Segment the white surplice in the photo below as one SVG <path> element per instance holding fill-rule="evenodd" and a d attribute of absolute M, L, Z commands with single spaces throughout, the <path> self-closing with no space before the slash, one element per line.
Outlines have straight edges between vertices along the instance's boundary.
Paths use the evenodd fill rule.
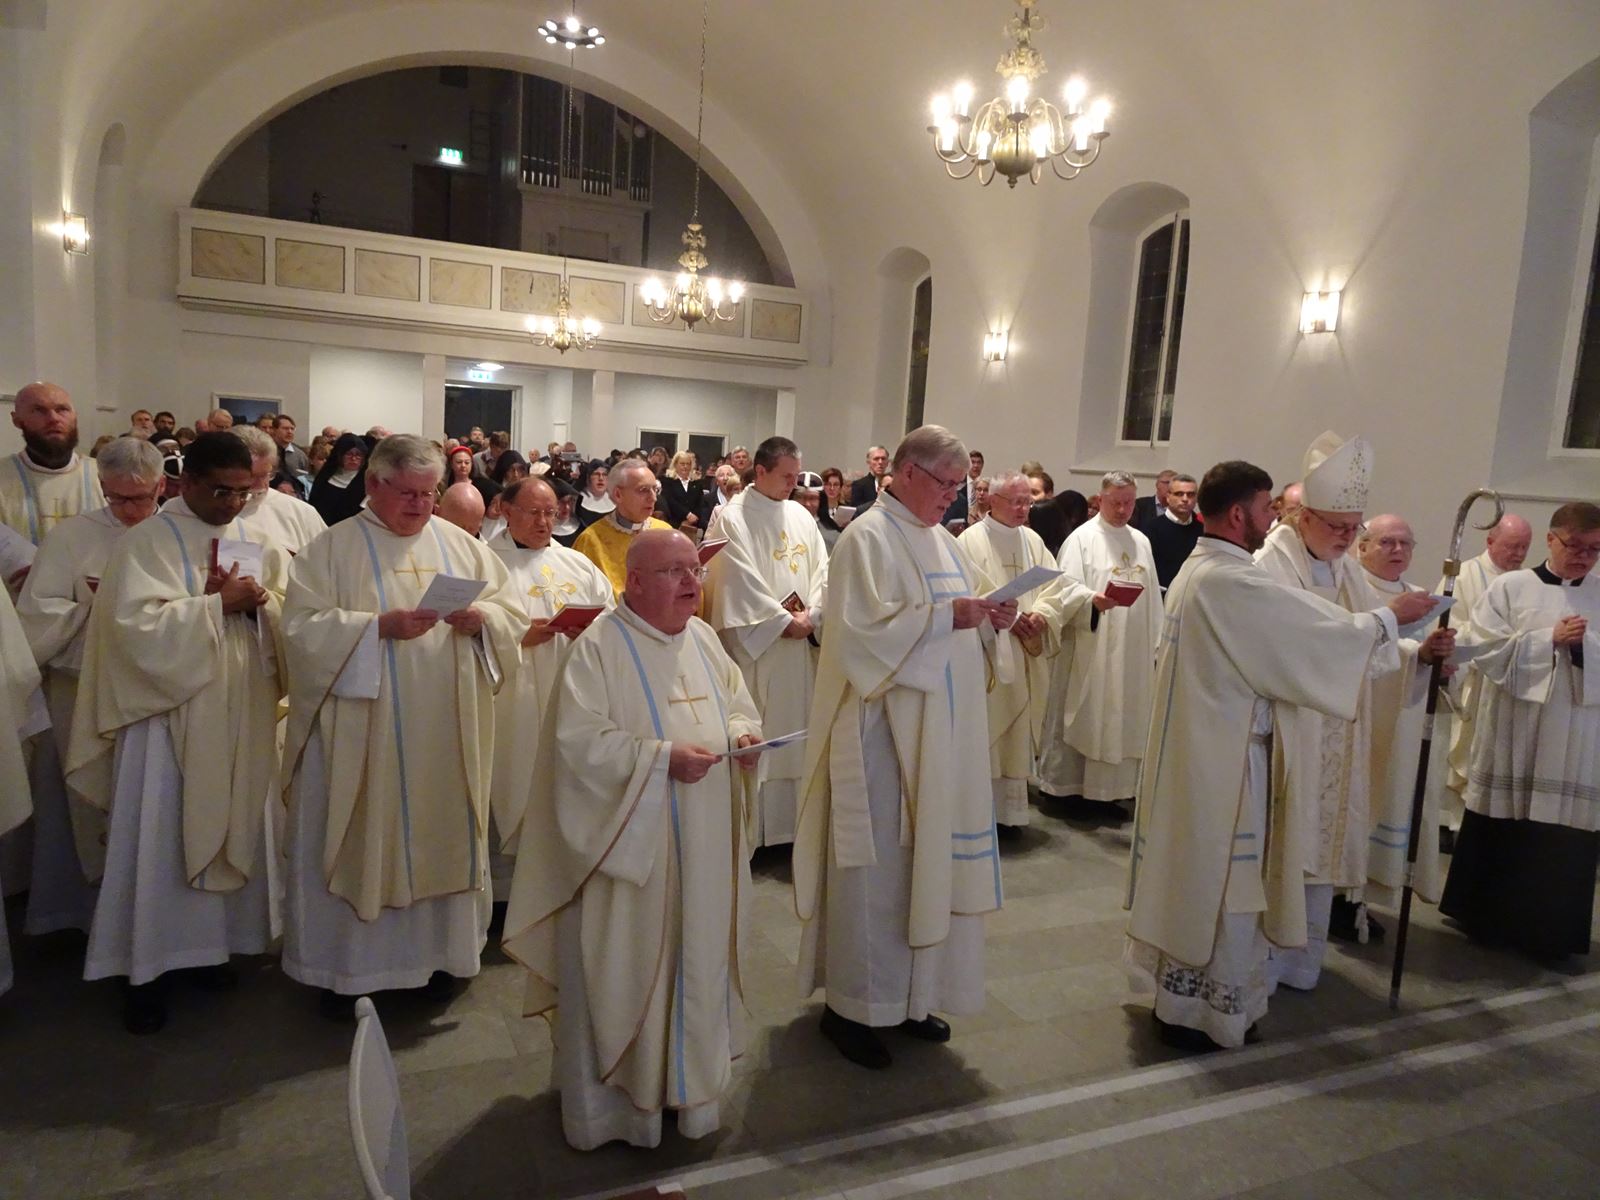
<path fill-rule="evenodd" d="M 1480 681 L 1475 664 L 1467 663 L 1459 670 L 1448 691 L 1450 705 L 1439 710 L 1445 717 L 1436 728 L 1436 745 L 1443 743 L 1448 746 L 1447 771 L 1445 775 L 1446 790 L 1439 794 L 1440 810 L 1452 828 L 1459 828 L 1468 771 L 1470 766 L 1475 714 L 1480 692 Z M 1469 627 L 1477 605 L 1492 582 L 1503 574 L 1487 550 L 1462 564 L 1453 591 L 1456 604 L 1452 614 L 1452 623 L 1459 628 Z M 1447 581 L 1442 577 L 1436 591 L 1442 595 Z"/>
<path fill-rule="evenodd" d="M 288 494 L 271 488 L 251 498 L 236 520 L 251 540 L 275 545 L 291 555 L 297 555 L 313 540 L 327 529 L 325 521 L 312 505 Z"/>
<path fill-rule="evenodd" d="M 617 1138 L 641 1147 L 659 1144 L 663 1109 L 676 1109 L 680 1133 L 701 1137 L 719 1126 L 719 1101 L 743 1043 L 743 996 L 738 961 L 750 886 L 741 785 L 732 776 L 738 769 L 726 757 L 695 784 L 673 781 L 668 774 L 673 744 L 691 744 L 723 755 L 741 737 L 762 735 L 755 708 L 741 675 L 708 626 L 695 618 L 675 636 L 652 627 L 623 603 L 579 636 L 563 663 L 541 733 L 541 769 L 523 823 L 503 946 L 528 968 L 527 1015 L 558 1011 L 555 1069 L 565 1137 L 574 1148 L 590 1149 Z"/>
<path fill-rule="evenodd" d="M 26 741 L 48 725 L 48 714 L 40 687 L 41 678 L 8 593 L 0 587 L 0 836 L 13 832 L 29 818 L 31 808 L 26 759 Z M 0 995 L 12 987 L 13 975 L 6 921 L 0 913 Z"/>
<path fill-rule="evenodd" d="M 0 462 L 0 521 L 39 545 L 58 523 L 72 516 L 102 508 L 105 502 L 94 461 L 74 453 L 67 466 L 57 469 L 40 467 L 22 450 Z"/>
<path fill-rule="evenodd" d="M 793 617 L 781 602 L 793 594 L 809 615 L 820 639 L 828 570 L 827 551 L 814 518 L 798 502 L 772 499 L 749 487 L 723 507 L 717 533 L 730 543 L 711 560 L 707 583 L 709 621 L 743 675 L 770 737 L 805 729 L 810 712 L 818 650 L 809 640 L 781 637 Z M 806 747 L 798 743 L 760 756 L 755 781 L 757 800 L 753 813 L 752 847 L 793 842 L 798 790 Z"/>
<path fill-rule="evenodd" d="M 955 1014 L 978 1012 L 984 999 L 983 915 L 1003 902 L 989 772 L 985 647 L 1002 675 L 1016 669 L 1010 637 L 996 638 L 991 628 L 954 630 L 952 600 L 991 589 L 942 525 L 925 525 L 887 491 L 841 535 L 830 559 L 829 591 L 793 860 L 797 911 L 804 924 L 799 976 L 802 995 L 824 986 L 829 1007 L 848 1019 L 874 1026 L 895 1025 L 939 1010 Z"/>
<path fill-rule="evenodd" d="M 1145 591 L 1132 605 L 1099 612 L 1090 604 L 1080 607 L 1068 624 L 1053 667 L 1039 775 L 1042 789 L 1052 794 L 1109 802 L 1133 796 L 1149 727 L 1155 656 L 1161 631 L 1163 604 L 1151 548 L 1146 535 L 1130 526 L 1114 527 L 1097 515 L 1071 533 L 1061 547 L 1057 562 L 1069 581 L 1099 595 L 1113 581 L 1143 584 Z"/>
<path fill-rule="evenodd" d="M 1019 602 L 1019 614 L 1036 614 L 1045 620 L 1045 628 L 1036 644 L 1019 644 L 1023 666 L 1008 682 L 991 678 L 987 693 L 992 787 L 997 820 L 1002 825 L 1019 826 L 1029 824 L 1028 786 L 1043 748 L 1045 715 L 1053 667 L 1069 622 L 1091 601 L 1093 592 L 1063 576 L 1027 593 Z M 990 516 L 968 527 L 960 536 L 960 545 L 983 574 L 997 585 L 1007 584 L 1031 567 L 1055 565 L 1040 536 L 1025 525 L 1009 527 Z"/>
<path fill-rule="evenodd" d="M 1220 539 L 1203 535 L 1168 591 L 1151 729 L 1138 795 L 1129 878 L 1129 941 L 1124 960 L 1137 987 L 1157 993 L 1156 1012 L 1163 1020 L 1201 1030 L 1223 1045 L 1237 1046 L 1268 1003 L 1268 943 L 1290 947 L 1307 944 L 1306 862 L 1315 855 L 1315 814 L 1269 815 L 1269 752 L 1273 708 L 1292 703 L 1347 719 L 1355 713 L 1373 646 L 1394 636 L 1392 616 L 1351 615 L 1305 592 L 1286 592 L 1252 562 L 1247 550 Z"/>

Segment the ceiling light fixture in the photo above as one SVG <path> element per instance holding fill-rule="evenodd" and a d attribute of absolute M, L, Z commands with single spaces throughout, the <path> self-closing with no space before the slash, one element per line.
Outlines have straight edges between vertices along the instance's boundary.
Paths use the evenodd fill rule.
<path fill-rule="evenodd" d="M 1069 181 L 1097 160 L 1108 131 L 1111 102 L 1102 96 L 1089 102 L 1087 82 L 1079 76 L 1070 77 L 1063 88 L 1064 110 L 1034 92 L 1036 82 L 1047 70 L 1042 54 L 1032 44 L 1032 39 L 1046 24 L 1035 0 L 1018 0 L 1018 11 L 1005 28 L 1016 44 L 998 62 L 996 69 L 1003 82 L 1000 95 L 986 101 L 973 113 L 974 87 L 967 81 L 958 82 L 950 92 L 936 95 L 931 105 L 932 123 L 927 126 L 935 151 L 951 178 L 964 179 L 975 174 L 986 187 L 999 172 L 1013 189 L 1024 175 L 1037 184 L 1047 161 L 1057 177 Z"/>
<path fill-rule="evenodd" d="M 585 24 L 574 14 L 570 14 L 560 21 L 548 19 L 541 25 L 539 32 L 550 45 L 560 44 L 569 50 L 592 49 L 604 44 L 606 40 L 599 28 Z"/>

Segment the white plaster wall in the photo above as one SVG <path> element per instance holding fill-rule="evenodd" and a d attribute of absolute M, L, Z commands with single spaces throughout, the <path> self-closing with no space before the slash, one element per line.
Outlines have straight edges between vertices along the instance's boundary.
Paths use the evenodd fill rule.
<path fill-rule="evenodd" d="M 150 392 L 137 405 L 156 411 L 166 409 L 174 412 L 180 426 L 191 426 L 214 408 L 213 395 L 224 394 L 277 397 L 281 402 L 281 410 L 294 418 L 304 441 L 308 430 L 319 431 L 323 421 L 314 421 L 310 400 L 312 347 L 304 343 L 268 339 L 189 332 L 181 336 L 177 392 Z M 99 432 L 119 432 L 127 423 L 113 427 L 107 418 Z"/>
<path fill-rule="evenodd" d="M 325 425 L 333 425 L 359 433 L 379 424 L 393 432 L 420 432 L 423 427 L 423 379 L 421 355 L 313 346 L 310 352 L 308 426 L 320 430 Z"/>
<path fill-rule="evenodd" d="M 772 433 L 776 416 L 776 392 L 772 389 L 633 374 L 616 375 L 612 423 L 614 445 L 625 450 L 638 445 L 639 429 L 646 428 L 727 435 L 729 448 L 740 444 L 752 449 Z M 613 446 L 579 445 L 589 455 L 603 457 Z"/>

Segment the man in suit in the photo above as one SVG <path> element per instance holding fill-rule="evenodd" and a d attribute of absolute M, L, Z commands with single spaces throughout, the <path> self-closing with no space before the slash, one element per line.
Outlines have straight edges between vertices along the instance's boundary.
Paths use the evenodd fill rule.
<path fill-rule="evenodd" d="M 1133 515 L 1129 524 L 1146 534 L 1154 521 L 1165 516 L 1169 486 L 1177 472 L 1170 469 L 1161 471 L 1156 478 L 1154 495 L 1141 497 L 1136 501 Z"/>
<path fill-rule="evenodd" d="M 969 452 L 969 471 L 961 489 L 946 510 L 942 519 L 945 524 L 955 521 L 967 521 L 975 506 L 977 485 L 983 474 L 985 459 L 982 453 L 976 450 Z"/>
<path fill-rule="evenodd" d="M 880 478 L 887 471 L 889 464 L 889 455 L 887 449 L 879 444 L 869 448 L 866 458 L 869 473 L 853 482 L 849 494 L 849 504 L 859 509 L 868 505 L 875 501 L 881 486 Z"/>

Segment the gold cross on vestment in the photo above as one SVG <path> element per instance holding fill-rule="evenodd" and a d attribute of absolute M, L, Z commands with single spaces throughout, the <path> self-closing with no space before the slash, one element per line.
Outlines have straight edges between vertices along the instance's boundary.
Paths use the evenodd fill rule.
<path fill-rule="evenodd" d="M 1011 579 L 1021 575 L 1024 569 L 1021 563 L 1014 561 L 1004 561 L 1001 566 L 1011 573 Z"/>
<path fill-rule="evenodd" d="M 404 574 L 413 576 L 416 586 L 421 590 L 425 590 L 422 580 L 423 573 L 434 575 L 439 573 L 437 568 L 423 567 L 416 564 L 413 553 L 408 552 L 407 559 L 409 566 L 394 568 L 393 573 L 397 576 Z"/>
<path fill-rule="evenodd" d="M 540 576 L 545 583 L 536 583 L 528 589 L 528 595 L 537 599 L 541 599 L 548 595 L 554 598 L 555 608 L 558 613 L 567 606 L 563 596 L 570 597 L 576 594 L 577 589 L 575 583 L 571 581 L 556 582 L 553 570 L 547 565 L 540 568 Z"/>
<path fill-rule="evenodd" d="M 773 553 L 774 560 L 780 563 L 786 563 L 793 574 L 797 574 L 799 567 L 799 559 L 808 553 L 807 547 L 801 542 L 790 543 L 787 532 L 782 530 L 778 547 Z"/>
<path fill-rule="evenodd" d="M 40 523 L 42 527 L 45 522 L 56 523 L 75 515 L 65 510 L 63 501 L 56 500 L 53 512 L 47 513 L 40 511 Z"/>
<path fill-rule="evenodd" d="M 679 680 L 683 695 L 679 697 L 669 697 L 669 705 L 686 704 L 691 707 L 691 715 L 697 725 L 702 723 L 698 715 L 696 704 L 709 700 L 707 696 L 695 697 L 689 694 L 686 677 L 680 673 Z"/>

